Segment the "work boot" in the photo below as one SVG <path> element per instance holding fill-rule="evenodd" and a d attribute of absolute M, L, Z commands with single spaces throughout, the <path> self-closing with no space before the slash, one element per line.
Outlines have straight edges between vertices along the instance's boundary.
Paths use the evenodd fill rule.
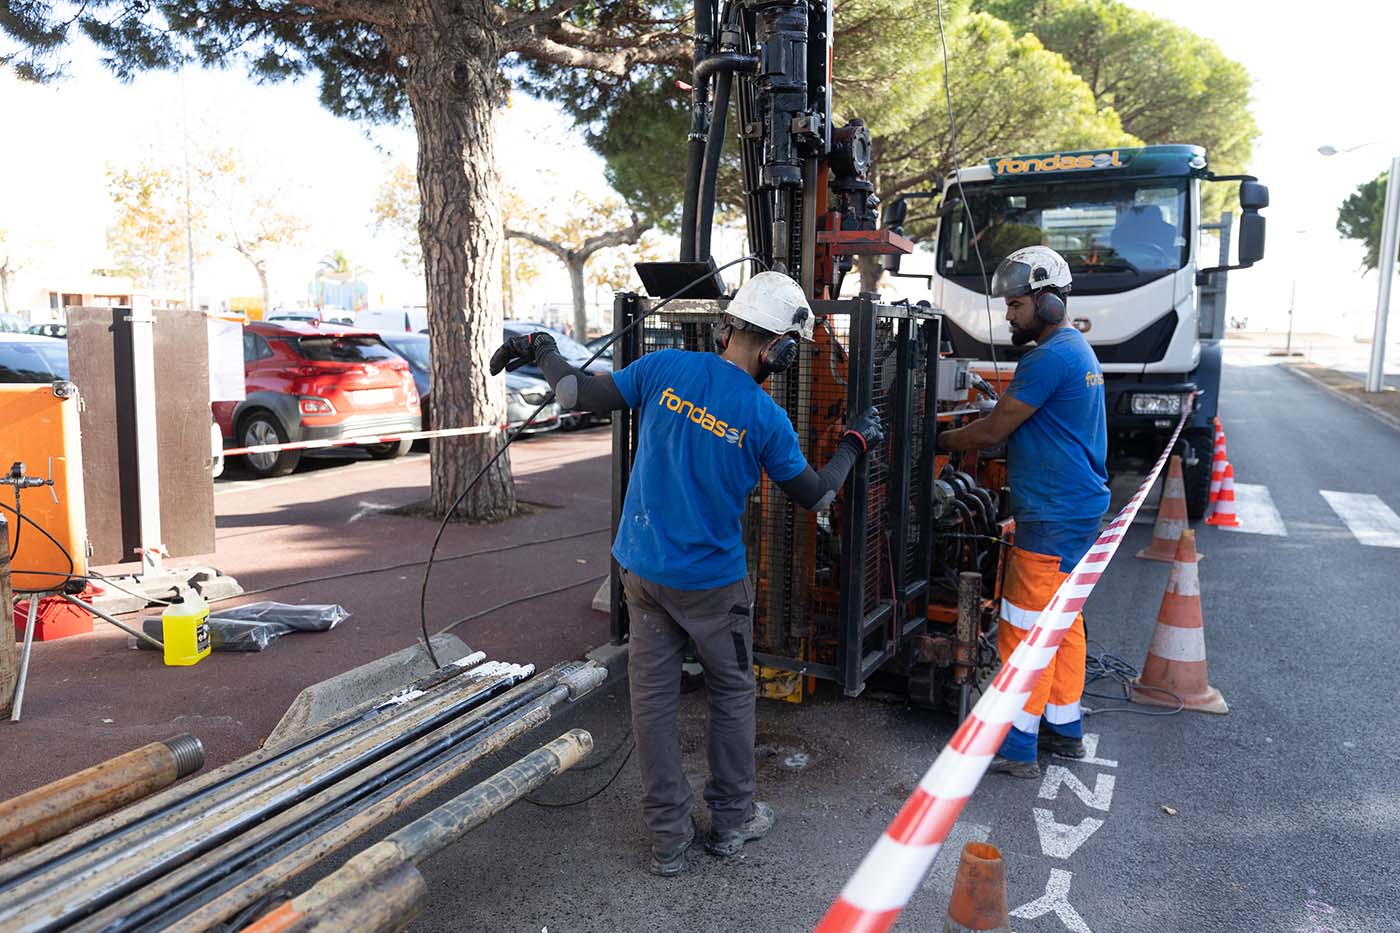
<path fill-rule="evenodd" d="M 1040 769 L 1037 761 L 1022 761 L 1009 759 L 996 755 L 988 767 L 988 773 L 1002 773 L 1013 777 L 1027 779 L 1035 779 L 1040 777 Z"/>
<path fill-rule="evenodd" d="M 661 850 L 653 843 L 649 871 L 653 874 L 664 877 L 671 877 L 684 872 L 687 868 L 686 852 L 693 842 L 695 835 L 695 829 L 693 823 L 688 823 L 686 836 L 679 844 L 666 850 Z"/>
<path fill-rule="evenodd" d="M 713 855 L 724 858 L 731 857 L 739 853 L 745 843 L 762 838 L 773 826 L 775 817 L 771 806 L 765 802 L 755 802 L 752 813 L 746 821 L 736 828 L 722 831 L 712 831 L 706 843 L 706 849 Z"/>
<path fill-rule="evenodd" d="M 1039 749 L 1058 757 L 1073 759 L 1083 759 L 1087 754 L 1086 749 L 1081 739 L 1048 732 L 1041 732 L 1038 737 L 1038 745 Z"/>

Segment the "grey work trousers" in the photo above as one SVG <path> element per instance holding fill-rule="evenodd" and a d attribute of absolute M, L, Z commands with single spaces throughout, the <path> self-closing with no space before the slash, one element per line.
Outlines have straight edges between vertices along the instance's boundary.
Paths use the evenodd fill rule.
<path fill-rule="evenodd" d="M 703 792 L 717 832 L 736 828 L 750 816 L 756 783 L 755 740 L 755 678 L 752 665 L 752 612 L 754 589 L 747 577 L 730 585 L 704 590 L 676 590 L 622 571 L 630 622 L 629 677 L 634 735 L 642 779 L 644 819 L 658 848 L 668 848 L 684 840 L 694 798 L 683 769 L 677 724 L 683 660 L 688 639 L 693 639 L 704 671 L 708 702 L 707 752 L 710 775 Z"/>

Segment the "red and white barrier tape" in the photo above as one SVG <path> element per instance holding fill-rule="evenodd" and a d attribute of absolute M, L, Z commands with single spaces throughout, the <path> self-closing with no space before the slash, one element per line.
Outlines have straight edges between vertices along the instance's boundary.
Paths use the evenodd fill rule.
<path fill-rule="evenodd" d="M 819 933 L 887 931 L 923 879 L 962 810 L 974 792 L 1011 725 L 1108 564 L 1166 462 L 1191 412 L 1189 404 L 1163 453 L 1136 493 L 1066 578 L 1023 641 L 1012 654 L 876 844 L 870 850 L 816 928 Z"/>
<path fill-rule="evenodd" d="M 496 425 L 397 433 L 388 435 L 373 435 L 273 444 L 257 445 L 239 448 L 228 448 L 221 451 L 223 456 L 230 456 L 259 453 L 269 453 L 290 450 L 318 449 L 345 446 L 370 445 L 408 439 L 422 439 L 480 434 L 506 429 L 508 425 Z"/>

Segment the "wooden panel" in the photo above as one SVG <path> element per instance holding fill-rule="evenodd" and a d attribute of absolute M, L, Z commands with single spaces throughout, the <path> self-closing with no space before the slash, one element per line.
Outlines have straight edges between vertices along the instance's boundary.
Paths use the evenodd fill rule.
<path fill-rule="evenodd" d="M 130 365 L 130 324 L 125 321 L 128 311 L 121 308 L 69 308 L 68 312 L 70 375 L 86 401 L 81 420 L 86 481 L 88 534 L 93 548 L 92 564 L 133 562 L 139 542 L 139 518 L 135 424 Z M 207 331 L 204 316 L 194 311 L 156 311 L 155 346 L 158 451 L 163 543 L 172 557 L 208 554 L 214 551 L 214 508 L 209 427 Z"/>

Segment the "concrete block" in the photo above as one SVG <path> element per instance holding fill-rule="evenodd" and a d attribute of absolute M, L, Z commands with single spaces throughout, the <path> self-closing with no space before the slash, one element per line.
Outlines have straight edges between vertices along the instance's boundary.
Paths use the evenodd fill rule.
<path fill-rule="evenodd" d="M 178 591 L 195 588 L 209 603 L 239 595 L 244 591 L 236 579 L 206 565 L 168 570 L 158 574 L 116 576 L 109 585 L 99 580 L 95 584 L 104 591 L 90 600 L 91 605 L 104 612 L 114 615 L 138 611 L 157 600 L 167 600 Z"/>
<path fill-rule="evenodd" d="M 410 647 L 352 669 L 307 687 L 300 692 L 264 743 L 265 748 L 285 744 L 302 736 L 318 725 L 348 711 L 365 707 L 399 690 L 436 669 L 420 642 Z M 456 635 L 440 634 L 432 638 L 433 650 L 444 666 L 472 652 Z"/>
<path fill-rule="evenodd" d="M 628 644 L 614 645 L 609 642 L 592 649 L 585 654 L 585 659 L 604 665 L 608 671 L 608 682 L 615 683 L 620 680 L 625 682 L 627 678 Z"/>
<path fill-rule="evenodd" d="M 609 615 L 611 611 L 611 595 L 610 591 L 611 575 L 605 578 L 597 591 L 592 601 L 592 609 Z"/>

